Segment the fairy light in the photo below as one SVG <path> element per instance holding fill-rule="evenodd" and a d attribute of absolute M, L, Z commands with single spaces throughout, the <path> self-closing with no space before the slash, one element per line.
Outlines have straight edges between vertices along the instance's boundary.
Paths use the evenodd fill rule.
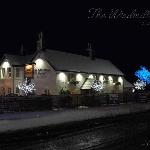
<path fill-rule="evenodd" d="M 35 84 L 33 83 L 29 83 L 29 85 L 26 77 L 26 80 L 22 83 L 20 83 L 17 85 L 20 90 L 24 91 L 25 94 L 28 95 L 28 93 L 31 93 L 36 90 L 35 88 Z"/>
<path fill-rule="evenodd" d="M 102 90 L 103 88 L 103 83 L 97 80 L 95 80 L 92 85 L 91 88 L 98 92 Z"/>
<path fill-rule="evenodd" d="M 135 89 L 140 90 L 144 90 L 146 86 L 146 82 L 142 81 L 138 79 L 134 84 L 135 88 Z"/>
<path fill-rule="evenodd" d="M 145 67 L 141 66 L 140 69 L 135 72 L 135 77 L 136 75 L 139 79 L 140 80 L 147 83 L 148 84 L 150 84 L 150 71 Z"/>

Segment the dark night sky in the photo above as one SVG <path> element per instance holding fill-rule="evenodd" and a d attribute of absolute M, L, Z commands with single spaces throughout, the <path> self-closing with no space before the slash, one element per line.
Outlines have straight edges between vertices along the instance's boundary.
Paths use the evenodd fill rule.
<path fill-rule="evenodd" d="M 44 47 L 54 49 L 76 53 L 86 53 L 87 43 L 91 41 L 93 49 L 95 49 L 97 57 L 109 59 L 116 65 L 126 74 L 128 79 L 132 79 L 134 72 L 140 65 L 150 66 L 149 55 L 150 44 L 149 40 L 150 30 L 150 25 L 141 25 L 142 19 L 129 19 L 131 20 L 120 19 L 112 20 L 107 18 L 105 19 L 88 19 L 89 13 L 89 9 L 93 7 L 98 8 L 101 8 L 101 5 L 96 5 L 96 7 L 94 5 L 90 4 L 73 3 L 73 2 L 68 3 L 60 2 L 56 4 L 32 2 L 22 2 L 15 3 L 14 2 L 4 3 L 0 5 L 0 52 L 1 57 L 3 53 L 18 53 L 22 43 L 27 52 L 32 53 L 36 48 L 36 41 L 38 32 L 43 31 L 44 35 Z M 109 9 L 103 8 L 104 12 L 108 13 L 113 7 Z M 131 8 L 131 9 L 123 9 L 128 13 L 135 9 Z M 142 9 L 137 9 L 140 11 L 145 10 L 144 8 Z"/>

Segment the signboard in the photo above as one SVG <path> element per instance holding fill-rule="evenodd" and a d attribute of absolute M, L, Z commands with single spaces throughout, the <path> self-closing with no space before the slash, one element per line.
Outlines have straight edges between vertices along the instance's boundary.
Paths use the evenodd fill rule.
<path fill-rule="evenodd" d="M 50 69 L 35 69 L 34 72 L 34 74 L 37 78 L 42 77 L 47 77 L 49 75 Z"/>
<path fill-rule="evenodd" d="M 25 78 L 33 78 L 34 72 L 34 65 L 32 64 L 26 64 L 25 67 Z"/>

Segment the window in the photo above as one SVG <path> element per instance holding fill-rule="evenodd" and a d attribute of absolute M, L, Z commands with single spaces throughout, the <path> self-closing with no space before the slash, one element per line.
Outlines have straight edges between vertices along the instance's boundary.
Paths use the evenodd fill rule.
<path fill-rule="evenodd" d="M 16 93 L 19 93 L 19 89 L 20 88 L 16 87 Z"/>
<path fill-rule="evenodd" d="M 2 78 L 6 77 L 5 76 L 5 68 L 2 68 Z"/>
<path fill-rule="evenodd" d="M 11 78 L 11 68 L 9 67 L 8 69 L 7 67 L 8 77 Z"/>
<path fill-rule="evenodd" d="M 1 88 L 2 94 L 4 97 L 5 95 L 5 88 L 3 87 Z"/>
<path fill-rule="evenodd" d="M 69 77 L 68 75 L 69 81 L 70 81 L 74 79 L 76 79 L 76 75 L 73 73 L 69 73 Z"/>
<path fill-rule="evenodd" d="M 11 94 L 11 88 L 8 88 L 8 94 Z"/>
<path fill-rule="evenodd" d="M 16 68 L 16 77 L 19 77 L 20 75 L 20 68 Z"/>

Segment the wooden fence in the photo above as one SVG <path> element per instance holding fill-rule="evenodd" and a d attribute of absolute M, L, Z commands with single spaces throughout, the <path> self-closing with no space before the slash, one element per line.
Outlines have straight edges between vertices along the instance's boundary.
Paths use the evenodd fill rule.
<path fill-rule="evenodd" d="M 80 106 L 97 107 L 103 105 L 117 104 L 124 103 L 135 102 L 139 102 L 139 97 L 138 99 L 137 95 L 131 93 L 129 94 L 104 94 L 96 96 L 92 95 L 71 95 L 47 96 L 39 96 L 19 97 L 0 97 L 0 111 L 1 113 L 6 112 L 14 112 L 31 111 L 35 111 L 50 110 L 53 108 L 58 108 L 62 107 L 69 108 L 74 108 Z M 148 100 L 148 98 L 145 99 Z"/>

